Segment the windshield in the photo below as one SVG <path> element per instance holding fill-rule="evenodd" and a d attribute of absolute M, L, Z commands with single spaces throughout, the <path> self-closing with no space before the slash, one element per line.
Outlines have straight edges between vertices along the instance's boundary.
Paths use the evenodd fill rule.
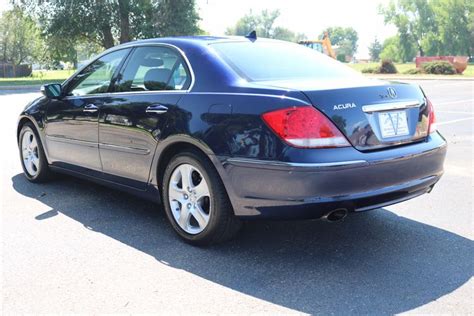
<path fill-rule="evenodd" d="M 227 42 L 210 44 L 224 60 L 241 76 L 250 81 L 264 81 L 298 79 L 329 79 L 345 77 L 355 77 L 359 78 L 360 74 L 339 62 L 308 47 L 301 45 L 287 42 L 269 41 L 258 41 L 252 42 Z"/>

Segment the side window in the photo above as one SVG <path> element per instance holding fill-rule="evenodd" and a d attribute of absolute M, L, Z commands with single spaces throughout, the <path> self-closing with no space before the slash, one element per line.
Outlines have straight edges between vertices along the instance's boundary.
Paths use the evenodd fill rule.
<path fill-rule="evenodd" d="M 80 73 L 75 77 L 69 86 L 69 91 L 68 95 L 79 96 L 91 94 L 105 93 L 107 91 L 113 76 L 118 67 L 129 51 L 129 49 L 123 49 L 105 55 L 88 66 Z"/>
<path fill-rule="evenodd" d="M 155 46 L 153 47 L 142 47 L 136 48 L 129 60 L 122 74 L 116 84 L 114 91 L 118 92 L 137 91 L 179 90 L 184 90 L 189 87 L 191 78 L 188 70 L 180 54 L 172 48 Z"/>

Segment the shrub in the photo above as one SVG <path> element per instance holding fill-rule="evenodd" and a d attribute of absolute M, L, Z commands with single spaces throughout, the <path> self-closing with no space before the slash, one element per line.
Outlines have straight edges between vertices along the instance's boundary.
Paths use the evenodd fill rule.
<path fill-rule="evenodd" d="M 430 74 L 453 74 L 457 73 L 453 65 L 446 61 L 441 60 L 439 61 L 435 61 L 423 63 L 422 66 L 424 72 Z"/>
<path fill-rule="evenodd" d="M 378 70 L 378 73 L 385 74 L 394 74 L 398 72 L 394 64 L 391 60 L 382 60 L 381 64 Z"/>
<path fill-rule="evenodd" d="M 424 73 L 422 69 L 416 68 L 413 68 L 409 69 L 403 72 L 404 74 L 408 74 L 413 75 L 420 74 Z"/>
<path fill-rule="evenodd" d="M 360 71 L 363 73 L 371 73 L 371 74 L 379 72 L 378 71 L 378 67 L 367 67 L 365 68 L 364 68 Z"/>
<path fill-rule="evenodd" d="M 346 60 L 346 55 L 344 54 L 338 54 L 336 57 L 337 60 L 341 62 L 344 62 L 345 64 Z"/>

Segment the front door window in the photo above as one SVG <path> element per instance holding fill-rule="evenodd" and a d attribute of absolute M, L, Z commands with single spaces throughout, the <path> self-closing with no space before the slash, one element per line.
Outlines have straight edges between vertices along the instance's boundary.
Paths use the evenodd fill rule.
<path fill-rule="evenodd" d="M 74 78 L 69 87 L 69 91 L 68 95 L 73 96 L 79 96 L 104 93 L 108 92 L 109 87 L 113 76 L 124 57 L 128 54 L 129 49 L 123 49 L 108 54 L 100 58 L 88 66 L 79 74 Z"/>

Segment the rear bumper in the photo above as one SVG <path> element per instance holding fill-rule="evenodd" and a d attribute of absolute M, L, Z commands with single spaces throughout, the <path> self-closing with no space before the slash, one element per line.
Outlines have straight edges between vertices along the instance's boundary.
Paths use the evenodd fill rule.
<path fill-rule="evenodd" d="M 320 162 L 302 162 L 264 161 L 256 159 L 232 158 L 222 158 L 225 182 L 236 215 L 241 217 L 288 218 L 308 219 L 321 217 L 329 211 L 339 208 L 345 208 L 356 211 L 368 210 L 400 202 L 429 192 L 443 174 L 443 165 L 446 153 L 446 141 L 436 132 L 425 142 L 372 153 L 362 153 L 352 148 L 320 150 L 316 151 L 310 150 L 305 153 L 312 152 Z"/>

